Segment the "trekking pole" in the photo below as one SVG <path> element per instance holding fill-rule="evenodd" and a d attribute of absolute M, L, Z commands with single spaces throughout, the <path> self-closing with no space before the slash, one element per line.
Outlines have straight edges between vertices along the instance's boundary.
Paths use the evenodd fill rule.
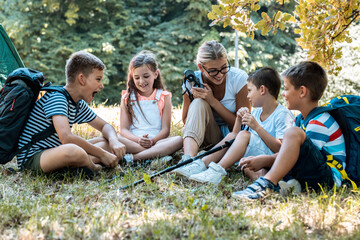
<path fill-rule="evenodd" d="M 231 139 L 233 140 L 227 141 L 222 145 L 205 152 L 189 159 L 185 161 L 169 167 L 165 169 L 151 175 L 150 174 L 150 179 L 154 178 L 155 177 L 171 171 L 178 168 L 188 164 L 194 161 L 203 157 L 211 154 L 218 151 L 228 147 L 233 143 L 235 139 Z M 127 185 L 120 188 L 120 190 L 123 190 L 127 188 L 135 186 L 141 183 L 145 182 L 145 180 L 143 179 L 141 179 L 137 181 Z"/>

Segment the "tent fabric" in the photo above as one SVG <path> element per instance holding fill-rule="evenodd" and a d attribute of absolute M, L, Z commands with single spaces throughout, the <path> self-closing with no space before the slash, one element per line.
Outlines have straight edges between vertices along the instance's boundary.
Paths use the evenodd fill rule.
<path fill-rule="evenodd" d="M 10 73 L 14 70 L 20 67 L 25 67 L 23 62 L 20 57 L 16 49 L 13 44 L 2 25 L 0 23 L 0 86 L 3 86 L 8 75 Z"/>

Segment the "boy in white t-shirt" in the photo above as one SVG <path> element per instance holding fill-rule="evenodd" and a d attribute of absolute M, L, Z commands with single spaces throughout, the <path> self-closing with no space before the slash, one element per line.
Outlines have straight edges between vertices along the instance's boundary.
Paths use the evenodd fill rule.
<path fill-rule="evenodd" d="M 218 184 L 226 174 L 226 169 L 232 166 L 241 159 L 240 164 L 246 175 L 253 179 L 255 179 L 266 173 L 265 169 L 254 172 L 248 169 L 258 163 L 251 160 L 252 156 L 263 155 L 269 155 L 279 151 L 285 130 L 292 126 L 294 118 L 291 112 L 285 107 L 279 104 L 277 101 L 281 85 L 281 81 L 279 75 L 274 68 L 265 67 L 251 74 L 248 79 L 248 98 L 252 105 L 255 109 L 250 113 L 249 109 L 245 107 L 240 108 L 237 112 L 236 121 L 232 132 L 214 147 L 219 146 L 230 140 L 235 138 L 235 140 L 229 149 L 224 149 L 194 162 L 175 172 L 192 180 L 205 183 L 211 183 Z M 248 130 L 241 131 L 241 125 L 245 125 Z"/>

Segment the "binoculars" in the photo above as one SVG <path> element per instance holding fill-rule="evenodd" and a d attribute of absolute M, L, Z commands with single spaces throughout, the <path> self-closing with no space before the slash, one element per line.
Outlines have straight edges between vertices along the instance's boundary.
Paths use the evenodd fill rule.
<path fill-rule="evenodd" d="M 185 70 L 184 73 L 184 82 L 187 81 L 190 83 L 193 83 L 194 88 L 195 87 L 204 88 L 204 86 L 200 81 L 200 79 L 196 77 L 194 71 L 193 71 L 189 69 L 190 70 Z"/>

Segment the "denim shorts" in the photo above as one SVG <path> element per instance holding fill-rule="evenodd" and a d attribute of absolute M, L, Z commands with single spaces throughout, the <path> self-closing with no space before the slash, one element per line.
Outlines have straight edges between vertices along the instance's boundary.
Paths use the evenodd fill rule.
<path fill-rule="evenodd" d="M 298 159 L 296 163 L 288 175 L 296 179 L 300 182 L 303 190 L 306 186 L 315 190 L 320 190 L 319 183 L 322 187 L 326 186 L 333 187 L 334 183 L 331 168 L 327 165 L 325 156 L 321 152 L 313 143 L 308 136 L 302 145 L 300 151 Z"/>

